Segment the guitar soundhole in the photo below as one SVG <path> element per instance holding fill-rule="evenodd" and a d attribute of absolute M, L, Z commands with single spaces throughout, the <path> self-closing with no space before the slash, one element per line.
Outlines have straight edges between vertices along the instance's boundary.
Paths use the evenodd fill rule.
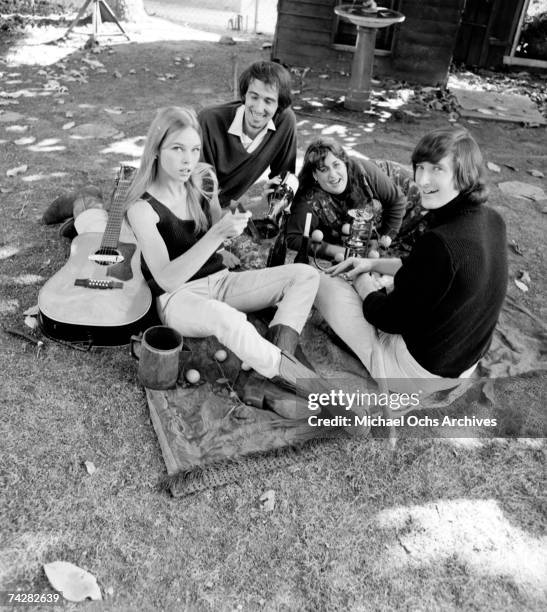
<path fill-rule="evenodd" d="M 124 257 L 121 252 L 114 248 L 108 247 L 103 247 L 88 257 L 93 261 L 99 265 L 107 266 L 115 264 L 120 263 L 124 261 Z"/>

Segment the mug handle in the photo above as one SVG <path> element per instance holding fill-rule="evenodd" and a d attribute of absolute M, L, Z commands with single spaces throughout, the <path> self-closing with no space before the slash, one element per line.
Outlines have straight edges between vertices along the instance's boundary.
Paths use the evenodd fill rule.
<path fill-rule="evenodd" d="M 142 341 L 142 337 L 138 336 L 132 335 L 130 339 L 130 348 L 131 356 L 136 359 L 140 359 L 141 346 L 140 345 Z M 139 349 L 138 354 L 135 350 L 135 344 L 138 343 L 139 345 Z"/>

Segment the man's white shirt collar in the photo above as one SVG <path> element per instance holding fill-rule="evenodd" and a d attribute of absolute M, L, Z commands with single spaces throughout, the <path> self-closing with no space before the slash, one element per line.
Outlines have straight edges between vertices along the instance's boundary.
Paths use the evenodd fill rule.
<path fill-rule="evenodd" d="M 260 144 L 269 130 L 276 131 L 276 127 L 271 118 L 268 123 L 257 135 L 253 140 L 243 132 L 243 126 L 245 106 L 241 105 L 237 110 L 234 118 L 229 128 L 228 133 L 239 137 L 243 146 L 248 153 L 252 153 Z"/>

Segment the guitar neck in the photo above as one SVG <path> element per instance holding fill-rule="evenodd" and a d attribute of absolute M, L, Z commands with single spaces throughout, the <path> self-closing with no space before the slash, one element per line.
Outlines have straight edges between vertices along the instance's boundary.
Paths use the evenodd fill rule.
<path fill-rule="evenodd" d="M 102 238 L 101 249 L 117 249 L 119 238 L 124 215 L 124 204 L 126 195 L 133 176 L 136 170 L 134 167 L 122 165 L 119 171 L 109 211 L 107 225 Z"/>

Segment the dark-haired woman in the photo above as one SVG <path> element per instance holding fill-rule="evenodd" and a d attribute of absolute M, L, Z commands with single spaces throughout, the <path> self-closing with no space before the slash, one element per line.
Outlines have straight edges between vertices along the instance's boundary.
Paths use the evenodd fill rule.
<path fill-rule="evenodd" d="M 349 156 L 337 142 L 329 138 L 319 138 L 310 144 L 306 150 L 302 169 L 299 174 L 299 188 L 292 205 L 287 227 L 288 247 L 295 250 L 299 249 L 305 225 L 306 213 L 312 212 L 311 231 L 319 229 L 323 232 L 324 240 L 317 254 L 325 258 L 333 258 L 339 253 L 344 253 L 345 249 L 342 243 L 344 226 L 353 220 L 348 214 L 349 210 L 369 207 L 375 218 L 375 225 L 379 234 L 381 246 L 388 247 L 399 231 L 408 205 L 406 196 L 390 177 L 374 163 L 355 159 Z M 403 172 L 397 167 L 397 177 L 403 178 Z M 389 168 L 395 173 L 396 164 L 390 164 Z"/>
<path fill-rule="evenodd" d="M 482 155 L 474 140 L 465 129 L 440 129 L 423 136 L 412 155 L 416 183 L 421 191 L 422 205 L 427 211 L 427 228 L 406 259 L 349 259 L 330 269 L 330 276 L 323 275 L 316 301 L 317 307 L 333 330 L 356 354 L 375 379 L 389 379 L 394 386 L 396 380 L 406 379 L 406 386 L 433 390 L 456 384 L 454 379 L 470 376 L 489 347 L 506 292 L 507 282 L 507 266 L 505 224 L 498 213 L 485 205 L 487 196 Z M 371 272 L 394 275 L 394 289 L 389 293 L 379 287 Z"/>

